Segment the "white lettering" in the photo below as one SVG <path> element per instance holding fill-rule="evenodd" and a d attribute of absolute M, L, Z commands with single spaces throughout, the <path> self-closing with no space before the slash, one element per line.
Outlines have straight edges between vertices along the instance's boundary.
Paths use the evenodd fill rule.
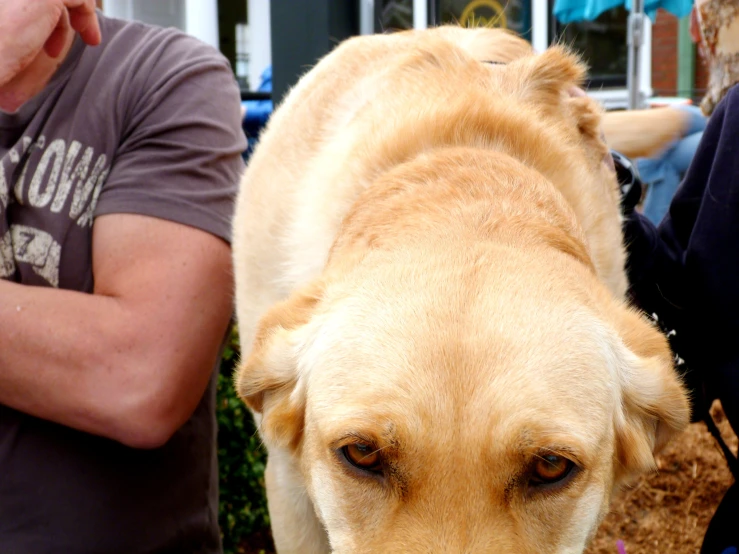
<path fill-rule="evenodd" d="M 37 166 L 28 191 L 29 202 L 31 206 L 41 208 L 45 207 L 51 200 L 55 192 L 64 160 L 66 145 L 64 139 L 56 139 L 50 143 L 44 152 Z M 49 177 L 45 179 L 48 167 L 53 157 L 53 163 Z M 42 192 L 42 186 L 45 181 L 45 186 Z"/>
<path fill-rule="evenodd" d="M 43 278 L 54 287 L 58 287 L 59 281 L 59 269 L 61 254 L 61 245 L 55 241 L 49 233 L 23 225 L 13 225 L 10 232 L 13 251 L 16 261 L 30 264 L 34 272 Z"/>
<path fill-rule="evenodd" d="M 107 178 L 107 170 L 103 173 L 107 159 L 105 154 L 101 154 L 98 158 L 89 177 L 84 181 L 80 180 L 75 190 L 70 211 L 70 218 L 75 219 L 79 217 L 87 207 L 92 197 L 95 196 L 94 191 L 96 186 L 102 186 L 101 173 Z"/>
<path fill-rule="evenodd" d="M 49 141 L 43 135 L 35 139 L 24 136 L 0 163 L 0 216 L 11 202 L 16 202 L 40 209 L 45 208 L 54 213 L 64 213 L 67 205 L 69 219 L 82 227 L 92 226 L 94 215 L 101 191 L 110 171 L 106 154 L 101 154 L 96 157 L 94 149 L 72 140 L 68 147 L 64 139 Z M 34 272 L 55 287 L 59 287 L 59 272 L 62 247 L 48 232 L 24 225 L 16 224 L 3 234 L 0 230 L 0 278 L 15 275 L 18 263 L 28 264 Z M 26 173 L 30 178 L 26 184 Z M 14 180 L 20 170 L 20 177 Z"/>
<path fill-rule="evenodd" d="M 91 147 L 87 147 L 79 161 L 73 166 L 81 147 L 81 143 L 75 140 L 70 145 L 66 157 L 60 181 L 57 187 L 57 191 L 51 206 L 51 211 L 58 214 L 63 208 L 66 201 L 73 186 L 78 179 L 85 180 L 88 173 L 94 152 Z"/>
<path fill-rule="evenodd" d="M 25 179 L 29 160 L 27 159 L 20 176 L 15 184 L 14 191 L 16 201 L 22 205 L 24 204 L 22 196 Z M 32 141 L 31 137 L 24 136 L 21 141 L 21 152 L 19 156 L 19 162 L 21 157 L 25 155 L 28 151 L 33 141 Z"/>
<path fill-rule="evenodd" d="M 0 237 L 0 278 L 3 278 L 11 276 L 15 273 L 15 265 L 13 253 L 12 240 L 10 231 L 7 231 L 4 236 Z"/>
<path fill-rule="evenodd" d="M 109 173 L 109 168 L 106 168 L 100 175 L 98 179 L 92 195 L 92 199 L 89 203 L 87 208 L 80 218 L 77 220 L 77 224 L 82 227 L 86 225 L 88 226 L 92 226 L 94 219 L 94 213 L 102 187 Z"/>
<path fill-rule="evenodd" d="M 9 189 L 7 181 L 5 175 L 5 170 L 3 165 L 0 160 L 0 213 L 8 206 L 9 200 Z"/>

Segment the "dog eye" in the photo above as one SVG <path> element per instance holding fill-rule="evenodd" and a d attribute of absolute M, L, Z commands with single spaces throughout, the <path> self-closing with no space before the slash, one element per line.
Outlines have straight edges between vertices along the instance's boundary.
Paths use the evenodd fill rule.
<path fill-rule="evenodd" d="M 562 456 L 551 454 L 538 456 L 534 464 L 531 476 L 531 483 L 534 485 L 544 485 L 557 483 L 565 479 L 571 472 L 574 466 L 573 462 Z"/>
<path fill-rule="evenodd" d="M 341 452 L 345 459 L 352 465 L 362 470 L 372 472 L 379 472 L 381 468 L 381 456 L 379 450 L 373 446 L 365 443 L 352 443 L 341 448 Z"/>

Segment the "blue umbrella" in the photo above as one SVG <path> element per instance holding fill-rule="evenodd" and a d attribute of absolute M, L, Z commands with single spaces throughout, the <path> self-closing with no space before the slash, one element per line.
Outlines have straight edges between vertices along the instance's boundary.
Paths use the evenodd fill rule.
<path fill-rule="evenodd" d="M 628 10 L 632 10 L 632 0 L 556 0 L 552 12 L 560 23 L 568 23 L 585 20 L 593 20 L 606 11 L 624 5 Z M 689 15 L 693 4 L 693 0 L 645 0 L 643 9 L 650 19 L 655 20 L 658 8 L 662 8 L 678 17 L 683 17 Z"/>

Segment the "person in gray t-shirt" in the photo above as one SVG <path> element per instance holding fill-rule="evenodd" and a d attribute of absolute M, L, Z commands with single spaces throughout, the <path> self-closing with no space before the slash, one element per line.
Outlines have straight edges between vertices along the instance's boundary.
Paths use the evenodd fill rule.
<path fill-rule="evenodd" d="M 0 0 L 0 551 L 4 554 L 79 553 L 219 552 L 214 371 L 232 312 L 230 219 L 246 143 L 240 127 L 239 91 L 227 62 L 217 51 L 177 31 L 106 18 L 95 11 L 94 0 Z"/>

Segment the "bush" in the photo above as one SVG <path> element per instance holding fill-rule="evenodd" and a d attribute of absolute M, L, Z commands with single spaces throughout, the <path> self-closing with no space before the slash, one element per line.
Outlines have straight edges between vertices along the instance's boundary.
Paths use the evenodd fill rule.
<path fill-rule="evenodd" d="M 218 379 L 217 397 L 218 446 L 220 490 L 219 520 L 225 554 L 236 554 L 242 552 L 241 546 L 249 535 L 265 530 L 269 525 L 269 520 L 264 489 L 264 473 L 266 454 L 255 428 L 250 412 L 237 395 L 232 384 L 232 376 L 235 364 L 239 356 L 239 342 L 237 332 L 234 328 L 224 352 Z"/>

